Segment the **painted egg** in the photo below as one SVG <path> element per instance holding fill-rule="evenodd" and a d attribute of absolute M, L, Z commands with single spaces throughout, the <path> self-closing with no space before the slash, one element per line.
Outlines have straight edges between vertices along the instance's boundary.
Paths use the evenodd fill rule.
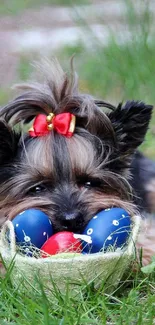
<path fill-rule="evenodd" d="M 82 249 L 82 244 L 80 240 L 78 239 L 74 233 L 65 231 L 63 231 L 55 234 L 47 240 L 41 248 L 41 250 L 45 252 L 50 255 L 54 255 L 58 253 L 67 252 L 74 252 L 81 253 Z M 47 257 L 47 255 L 46 254 L 42 254 L 42 257 Z"/>
<path fill-rule="evenodd" d="M 28 209 L 18 214 L 12 221 L 12 222 L 14 226 L 16 238 L 16 243 L 20 245 L 24 246 L 24 250 L 28 251 L 28 247 L 33 246 L 38 247 L 36 248 L 41 248 L 41 247 L 49 237 L 51 237 L 53 233 L 53 229 L 52 224 L 48 216 L 43 212 L 37 209 Z"/>
<path fill-rule="evenodd" d="M 113 246 L 115 249 L 124 246 L 129 236 L 131 229 L 131 220 L 128 212 L 121 208 L 110 208 L 101 211 L 94 216 L 89 222 L 84 230 L 83 235 L 89 236 L 89 240 L 83 240 L 82 244 L 84 253 L 95 253 L 101 251 L 105 251 L 109 248 Z"/>

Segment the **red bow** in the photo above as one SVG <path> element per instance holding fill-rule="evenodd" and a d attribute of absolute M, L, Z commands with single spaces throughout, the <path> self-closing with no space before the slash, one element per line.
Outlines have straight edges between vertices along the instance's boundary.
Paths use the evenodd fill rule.
<path fill-rule="evenodd" d="M 49 134 L 51 130 L 54 130 L 63 135 L 69 138 L 70 137 L 72 136 L 75 128 L 75 115 L 74 115 L 70 113 L 62 113 L 55 116 L 53 113 L 51 113 L 47 116 L 42 114 L 37 115 L 33 123 L 33 126 L 29 131 L 30 136 L 34 137 L 41 136 Z"/>

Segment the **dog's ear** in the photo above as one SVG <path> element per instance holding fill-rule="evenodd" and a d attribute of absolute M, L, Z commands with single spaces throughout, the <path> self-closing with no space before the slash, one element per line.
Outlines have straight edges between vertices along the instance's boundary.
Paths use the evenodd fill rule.
<path fill-rule="evenodd" d="M 2 165 L 10 162 L 14 157 L 16 153 L 19 139 L 19 135 L 15 133 L 5 121 L 1 120 L 0 121 L 0 165 Z"/>
<path fill-rule="evenodd" d="M 137 147 L 142 143 L 145 137 L 151 117 L 153 106 L 144 104 L 146 103 L 135 101 L 128 101 L 123 105 L 119 104 L 115 111 L 112 112 L 108 115 L 111 121 L 116 135 L 116 140 L 118 145 L 118 149 L 121 154 L 125 155 L 132 154 Z"/>

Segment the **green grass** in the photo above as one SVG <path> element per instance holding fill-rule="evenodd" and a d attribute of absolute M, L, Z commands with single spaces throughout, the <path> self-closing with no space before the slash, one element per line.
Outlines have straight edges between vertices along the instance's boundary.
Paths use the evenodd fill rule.
<path fill-rule="evenodd" d="M 16 15 L 20 14 L 23 10 L 27 9 L 36 8 L 47 5 L 55 5 L 72 6 L 82 4 L 88 4 L 89 2 L 89 0 L 43 0 L 45 1 L 39 0 L 1 0 L 0 3 L 0 15 Z"/>
<path fill-rule="evenodd" d="M 52 294 L 46 295 L 42 284 L 40 281 L 40 291 L 34 289 L 27 290 L 26 295 L 19 287 L 15 289 L 12 284 L 10 278 L 12 266 L 7 272 L 5 276 L 0 276 L 0 325 L 7 324 L 27 325 L 31 324 L 58 325 L 90 325 L 105 325 L 109 324 L 120 325 L 124 324 L 127 325 L 135 324 L 142 325 L 151 325 L 155 319 L 155 273 L 153 273 L 148 277 L 140 273 L 135 273 L 122 282 L 115 293 L 110 295 L 106 294 L 103 289 L 95 290 L 92 285 L 88 286 L 85 289 L 81 286 L 80 294 L 74 299 L 66 290 L 66 294 L 60 294 L 56 287 L 53 291 L 54 299 Z"/>

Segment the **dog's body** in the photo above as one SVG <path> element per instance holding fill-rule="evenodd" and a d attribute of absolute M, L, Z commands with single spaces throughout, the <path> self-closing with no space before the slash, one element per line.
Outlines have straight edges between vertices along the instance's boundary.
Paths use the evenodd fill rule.
<path fill-rule="evenodd" d="M 147 214 L 155 214 L 155 162 L 151 160 L 146 157 L 141 153 L 137 151 L 134 156 L 131 165 L 131 172 L 132 176 L 131 180 L 131 184 L 135 192 L 135 198 L 134 200 L 136 204 L 142 213 L 144 213 L 144 217 Z"/>
<path fill-rule="evenodd" d="M 151 117 L 152 107 L 141 102 L 129 101 L 123 105 L 119 104 L 117 108 L 105 102 L 96 100 L 87 95 L 81 95 L 78 90 L 76 76 L 73 72 L 70 81 L 58 63 L 54 60 L 49 77 L 43 85 L 37 84 L 23 86 L 25 92 L 7 105 L 1 108 L 0 115 L 0 201 L 1 215 L 11 219 L 18 213 L 30 207 L 36 207 L 46 212 L 52 220 L 55 232 L 63 230 L 67 230 L 80 233 L 94 214 L 103 209 L 111 206 L 124 207 L 132 216 L 137 209 L 134 203 L 133 194 L 130 184 L 130 165 L 137 147 L 143 142 Z M 16 133 L 13 128 L 20 122 L 24 126 L 40 114 L 48 116 L 51 112 L 56 116 L 67 112 L 76 118 L 75 129 L 71 137 L 65 136 L 55 130 L 50 131 L 45 135 L 33 137 L 22 131 Z M 137 160 L 134 160 L 131 165 L 135 167 Z M 105 107 L 109 110 L 104 112 Z"/>
<path fill-rule="evenodd" d="M 155 254 L 155 162 L 149 159 L 139 152 L 136 152 L 133 159 L 131 166 L 132 177 L 131 182 L 134 189 L 135 194 L 135 198 L 134 200 L 138 207 L 142 215 L 142 220 L 141 229 L 138 240 L 137 244 L 137 248 L 141 251 L 141 247 L 143 250 L 142 254 L 143 258 L 143 265 L 147 264 L 151 261 L 151 257 Z"/>

